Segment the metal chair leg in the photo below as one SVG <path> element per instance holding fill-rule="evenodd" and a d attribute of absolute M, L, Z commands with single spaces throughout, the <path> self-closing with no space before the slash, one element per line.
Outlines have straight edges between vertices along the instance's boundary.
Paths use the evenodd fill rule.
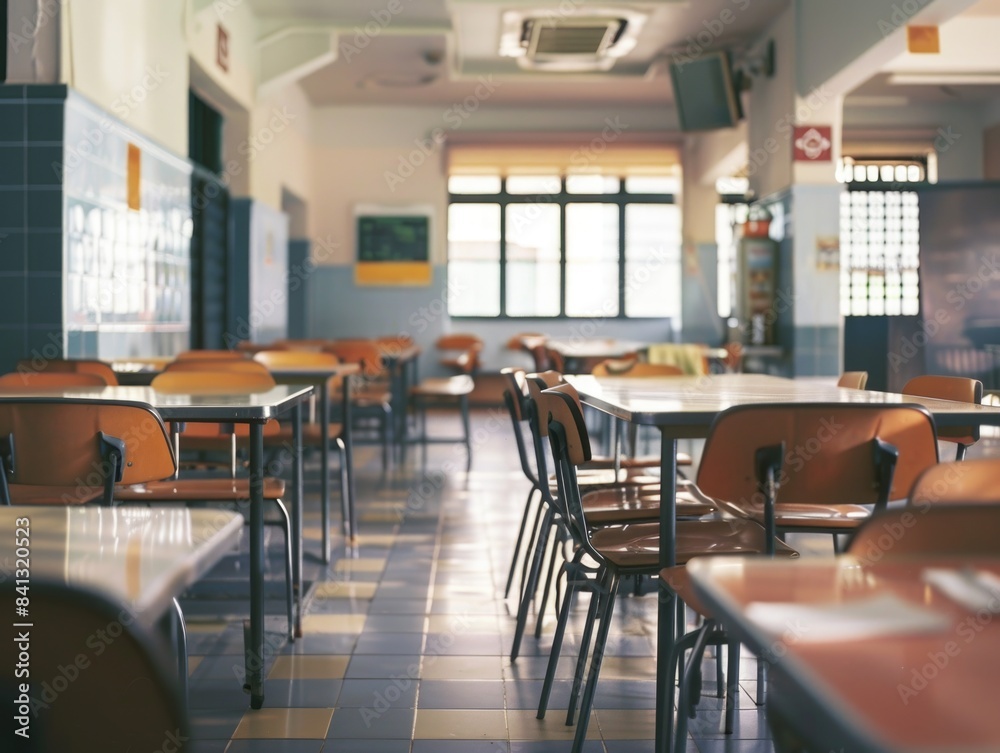
<path fill-rule="evenodd" d="M 533 598 L 547 543 L 554 516 L 552 510 L 547 508 L 536 546 L 519 606 L 510 656 L 511 662 L 515 661 L 519 653 L 520 644 L 526 627 L 530 605 Z"/>
<path fill-rule="evenodd" d="M 293 607 L 292 549 L 292 534 L 290 516 L 287 508 L 279 498 L 275 502 L 281 517 L 281 526 L 285 540 L 285 555 L 286 609 L 288 621 L 289 641 L 294 643 L 295 635 L 295 627 Z"/>
<path fill-rule="evenodd" d="M 583 687 L 594 626 L 600 609 L 604 604 L 603 600 L 607 593 L 607 588 L 603 583 L 606 576 L 606 571 L 598 571 L 592 589 L 592 595 L 585 621 L 584 630 L 581 636 L 580 645 L 567 710 L 566 725 L 570 726 L 574 723 L 578 701 Z"/>
<path fill-rule="evenodd" d="M 504 592 L 504 598 L 508 598 L 517 567 L 518 555 L 520 551 L 532 506 L 532 502 L 536 488 L 534 484 L 529 491 L 521 521 L 512 557 Z"/>
<path fill-rule="evenodd" d="M 559 554 L 560 545 L 563 535 L 561 529 L 552 540 L 552 544 L 547 574 L 541 600 L 536 605 L 536 624 L 534 634 L 536 639 L 541 637 L 542 627 L 544 622 L 545 612 L 545 607 L 548 602 L 555 570 L 555 566 L 556 560 Z"/>
<path fill-rule="evenodd" d="M 602 663 L 619 583 L 619 576 L 617 572 L 610 570 L 610 581 L 607 587 L 607 592 L 600 626 L 596 637 L 587 684 L 583 692 L 577 725 L 572 749 L 572 753 L 581 753 L 589 724 L 589 718 L 593 703 L 597 681 Z"/>

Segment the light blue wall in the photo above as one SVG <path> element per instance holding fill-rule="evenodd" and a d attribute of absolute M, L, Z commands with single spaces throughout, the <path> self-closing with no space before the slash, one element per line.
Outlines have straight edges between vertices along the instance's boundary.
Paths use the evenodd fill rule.
<path fill-rule="evenodd" d="M 346 266 L 326 266 L 314 268 L 308 279 L 308 336 L 329 338 L 372 337 L 394 334 L 409 334 L 429 355 L 436 339 L 445 332 L 470 332 L 479 335 L 486 343 L 483 355 L 483 370 L 496 371 L 505 366 L 531 364 L 526 354 L 507 351 L 504 346 L 513 335 L 523 332 L 541 332 L 557 338 L 600 337 L 652 342 L 668 342 L 678 339 L 670 319 L 640 319 L 630 320 L 608 319 L 452 319 L 444 313 L 446 290 L 445 266 L 434 266 L 431 286 L 424 287 L 359 287 L 354 284 L 353 268 Z M 421 364 L 421 374 L 431 375 L 434 371 L 434 358 L 423 357 Z"/>

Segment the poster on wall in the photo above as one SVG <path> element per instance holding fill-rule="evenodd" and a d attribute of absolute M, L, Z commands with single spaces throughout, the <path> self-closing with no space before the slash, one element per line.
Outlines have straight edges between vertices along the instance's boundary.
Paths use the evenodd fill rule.
<path fill-rule="evenodd" d="M 355 280 L 358 285 L 409 286 L 427 286 L 431 284 L 432 273 L 430 259 L 431 212 L 430 206 L 410 207 L 382 207 L 370 205 L 359 205 L 355 210 L 356 226 L 357 258 L 355 268 Z"/>

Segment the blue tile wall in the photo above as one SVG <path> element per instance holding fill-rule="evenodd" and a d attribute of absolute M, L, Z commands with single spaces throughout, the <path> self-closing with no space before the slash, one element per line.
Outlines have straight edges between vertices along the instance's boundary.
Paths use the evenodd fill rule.
<path fill-rule="evenodd" d="M 0 85 L 0 372 L 12 369 L 18 359 L 33 355 L 113 358 L 123 356 L 168 355 L 187 348 L 190 338 L 190 168 L 187 162 L 152 142 L 63 85 L 44 86 Z M 132 212 L 127 205 L 127 152 L 130 142 L 141 148 L 141 210 Z"/>

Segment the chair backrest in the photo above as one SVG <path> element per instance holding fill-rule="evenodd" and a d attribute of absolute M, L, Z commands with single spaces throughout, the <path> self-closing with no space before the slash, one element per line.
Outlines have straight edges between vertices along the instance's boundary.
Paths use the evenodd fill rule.
<path fill-rule="evenodd" d="M 268 371 L 240 371 L 196 369 L 192 370 L 179 369 L 162 372 L 152 380 L 151 386 L 159 392 L 209 395 L 216 394 L 250 394 L 270 390 L 276 385 L 275 381 Z"/>
<path fill-rule="evenodd" d="M 926 410 L 911 404 L 885 406 L 813 403 L 793 405 L 745 405 L 727 409 L 714 420 L 704 448 L 696 482 L 701 490 L 712 498 L 762 506 L 765 498 L 760 490 L 763 454 L 770 450 L 773 459 L 779 461 L 777 502 L 828 504 L 850 503 L 883 505 L 890 499 L 905 498 L 918 474 L 938 461 L 933 420 Z M 898 462 L 886 455 L 885 442 L 898 452 Z"/>
<path fill-rule="evenodd" d="M 62 496 L 61 502 L 67 504 L 92 499 L 94 490 L 104 489 L 104 502 L 113 503 L 113 483 L 135 484 L 168 478 L 176 472 L 176 462 L 167 431 L 159 414 L 150 406 L 99 400 L 27 397 L 23 399 L 0 400 L 0 438 L 7 479 L 10 483 L 32 486 L 66 486 L 72 490 Z"/>
<path fill-rule="evenodd" d="M 335 354 L 318 351 L 292 350 L 264 350 L 254 354 L 253 358 L 259 362 L 264 364 L 268 369 L 275 370 L 286 368 L 306 367 L 336 365 L 339 361 Z"/>
<path fill-rule="evenodd" d="M 361 367 L 363 375 L 367 378 L 372 379 L 382 376 L 384 372 L 384 366 L 382 356 L 382 350 L 377 342 L 373 340 L 339 340 L 325 343 L 323 351 L 335 355 L 340 361 L 350 363 L 358 363 Z"/>
<path fill-rule="evenodd" d="M 106 385 L 114 386 L 119 384 L 116 374 L 109 364 L 99 360 L 89 359 L 23 359 L 17 363 L 16 371 L 20 373 L 27 372 L 80 373 L 96 375 L 101 378 Z"/>
<path fill-rule="evenodd" d="M 983 401 L 983 384 L 978 380 L 969 378 L 933 375 L 925 375 L 912 378 L 903 387 L 902 394 L 979 404 Z M 967 447 L 978 441 L 980 437 L 979 425 L 972 426 L 940 427 L 937 434 L 939 439 L 957 444 L 956 459 L 964 459 Z"/>
<path fill-rule="evenodd" d="M 929 467 L 917 479 L 910 493 L 910 504 L 921 508 L 931 504 L 1000 504 L 1000 458 L 983 458 L 958 462 L 944 462 Z"/>
<path fill-rule="evenodd" d="M 864 562 L 873 563 L 888 559 L 921 556 L 955 557 L 965 559 L 978 556 L 995 557 L 1000 554 L 1000 538 L 996 535 L 1000 528 L 1000 505 L 981 505 L 950 504 L 941 506 L 930 505 L 919 509 L 908 506 L 878 511 L 855 532 L 846 552 Z"/>
<path fill-rule="evenodd" d="M 309 338 L 307 339 L 283 339 L 277 340 L 271 345 L 276 349 L 320 351 L 328 344 L 328 340 L 321 338 Z"/>
<path fill-rule="evenodd" d="M 239 350 L 219 349 L 194 349 L 178 353 L 175 357 L 175 361 L 203 359 L 211 360 L 232 359 L 246 359 L 246 353 Z"/>
<path fill-rule="evenodd" d="M 66 388 L 100 388 L 108 386 L 107 382 L 96 373 L 68 372 L 11 372 L 0 376 L 0 388 L 16 391 L 58 390 Z"/>
<path fill-rule="evenodd" d="M 523 425 L 527 420 L 527 388 L 524 371 L 516 368 L 505 368 L 500 370 L 506 385 L 503 393 L 504 401 L 510 415 L 521 467 L 525 475 L 534 486 L 538 485 L 538 478 L 528 459 L 528 450 L 523 431 Z"/>
<path fill-rule="evenodd" d="M 60 753 L 73 750 L 134 751 L 181 750 L 178 741 L 189 740 L 190 730 L 176 680 L 160 658 L 170 654 L 170 649 L 107 596 L 78 585 L 71 586 L 33 575 L 31 582 L 30 668 L 32 681 L 30 710 L 23 715 L 30 721 L 30 743 L 24 749 L 40 753 Z M 17 717 L 24 703 L 13 672 L 0 683 L 0 702 Z M 4 640 L 0 649 L 0 658 L 8 668 L 17 665 L 23 648 L 13 640 Z M 13 604 L 17 594 L 13 577 L 0 584 L 0 598 L 6 604 Z M 13 528 L 2 532 L 12 541 Z M 47 683 L 49 693 L 56 694 L 54 699 L 44 692 Z"/>
<path fill-rule="evenodd" d="M 857 389 L 865 389 L 869 375 L 867 371 L 849 371 L 842 373 L 837 383 L 838 387 Z"/>
<path fill-rule="evenodd" d="M 265 374 L 270 374 L 266 366 L 258 361 L 249 358 L 229 359 L 219 359 L 197 358 L 172 361 L 164 366 L 162 373 L 184 371 L 194 371 L 235 372 Z"/>
<path fill-rule="evenodd" d="M 677 376 L 685 374 L 679 366 L 667 364 L 652 364 L 631 359 L 607 359 L 595 365 L 590 374 L 596 376 L 616 376 L 632 378 L 660 377 L 665 376 Z"/>
<path fill-rule="evenodd" d="M 474 334 L 464 333 L 453 333 L 440 336 L 435 343 L 436 348 L 440 350 L 466 350 L 472 348 L 481 349 L 483 345 L 482 339 Z"/>

